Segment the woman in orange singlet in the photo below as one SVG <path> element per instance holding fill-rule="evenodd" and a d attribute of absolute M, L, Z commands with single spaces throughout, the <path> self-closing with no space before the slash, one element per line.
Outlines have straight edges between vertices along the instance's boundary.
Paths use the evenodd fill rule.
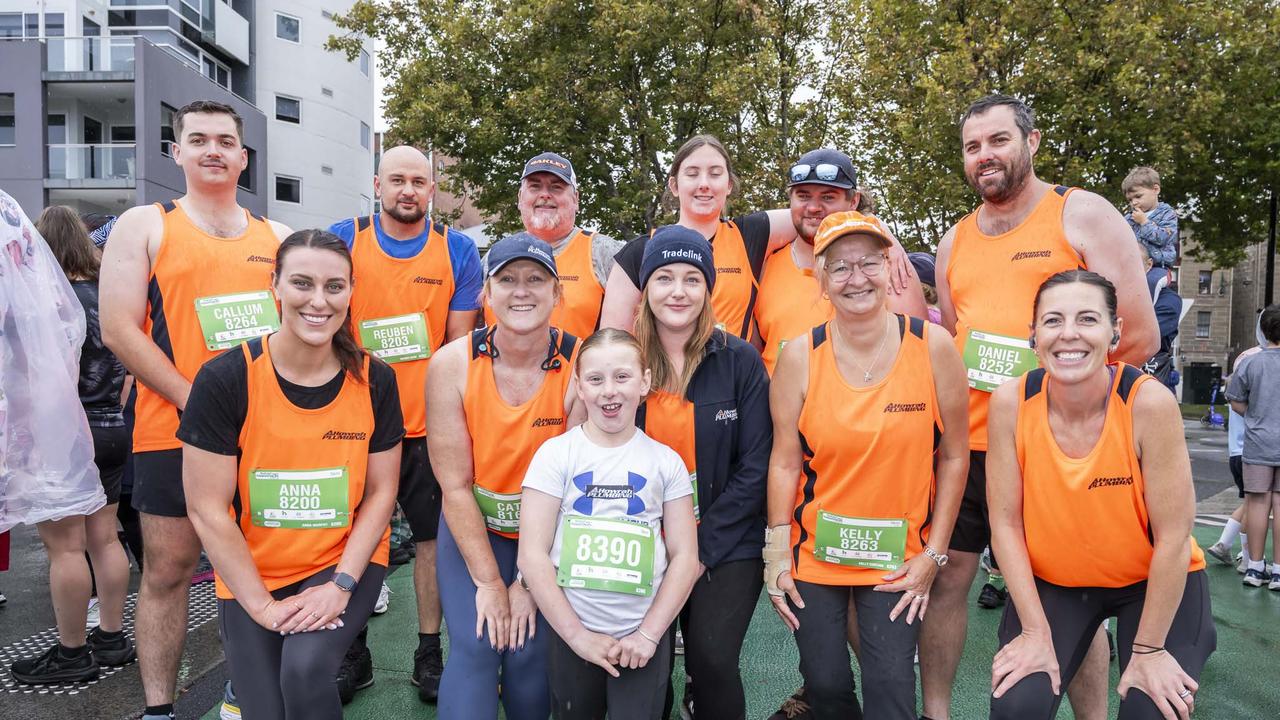
<path fill-rule="evenodd" d="M 197 374 L 177 434 L 183 445 L 184 484 L 190 517 L 215 569 L 222 641 L 236 695 L 245 718 L 338 719 L 343 715 L 334 677 L 353 638 L 370 615 L 387 571 L 390 516 L 395 504 L 403 422 L 393 370 L 360 350 L 353 337 L 349 309 L 352 285 L 350 253 L 340 238 L 319 229 L 294 232 L 278 247 L 271 286 L 280 306 L 280 330 L 229 350 L 205 364 Z"/>
<path fill-rule="evenodd" d="M 432 360 L 427 379 L 427 431 L 429 454 L 443 494 L 443 517 L 439 527 L 437 570 L 443 613 L 450 635 L 450 648 L 440 687 L 438 710 L 440 718 L 497 719 L 499 695 L 509 720 L 545 720 L 550 714 L 546 645 L 550 631 L 516 566 L 522 482 L 534 453 L 542 443 L 581 421 L 571 383 L 577 338 L 550 325 L 550 318 L 562 294 L 551 246 L 524 231 L 501 240 L 490 249 L 484 295 L 497 323 L 447 344 Z"/>
<path fill-rule="evenodd" d="M 1180 411 L 1172 394 L 1136 368 L 1107 361 L 1121 339 L 1115 287 L 1106 279 L 1090 271 L 1072 270 L 1054 274 L 1041 285 L 1035 297 L 1031 341 L 1040 367 L 997 389 L 990 403 L 987 472 L 993 549 L 999 557 L 1013 603 L 1007 606 L 999 631 L 1001 648 L 993 660 L 991 718 L 1053 719 L 1061 699 L 1060 690 L 1070 684 L 1097 629 L 1106 618 L 1116 617 L 1120 673 L 1120 720 L 1187 719 L 1192 713 L 1198 678 L 1216 642 L 1202 552 L 1191 537 L 1195 500 Z"/>
<path fill-rule="evenodd" d="M 946 550 L 960 504 L 967 470 L 967 386 L 960 358 L 948 334 L 921 319 L 893 314 L 886 309 L 890 236 L 877 219 L 849 210 L 826 216 L 815 235 L 816 279 L 834 309 L 834 318 L 782 349 L 770 392 L 775 441 L 770 459 L 765 579 L 775 610 L 796 636 L 807 702 L 814 718 L 880 718 L 911 720 L 917 717 L 913 657 L 934 576 L 947 561 Z M 851 598 L 856 607 L 864 706 L 858 705 L 845 632 Z"/>

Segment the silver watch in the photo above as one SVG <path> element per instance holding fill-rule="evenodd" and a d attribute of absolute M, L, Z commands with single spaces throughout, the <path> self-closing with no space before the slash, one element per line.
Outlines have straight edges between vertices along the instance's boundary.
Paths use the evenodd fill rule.
<path fill-rule="evenodd" d="M 923 550 L 924 554 L 935 562 L 939 568 L 944 567 L 949 561 L 949 556 L 946 554 L 941 554 L 928 545 L 925 545 Z"/>

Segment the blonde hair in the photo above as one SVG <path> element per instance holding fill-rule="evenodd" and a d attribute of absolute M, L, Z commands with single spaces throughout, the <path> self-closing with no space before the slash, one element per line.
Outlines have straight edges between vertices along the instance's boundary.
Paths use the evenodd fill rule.
<path fill-rule="evenodd" d="M 1160 176 L 1154 168 L 1147 166 L 1138 166 L 1131 170 L 1122 182 L 1121 188 L 1123 193 L 1127 194 L 1133 189 L 1137 187 L 1143 187 L 1153 189 L 1160 184 Z"/>
<path fill-rule="evenodd" d="M 715 320 L 711 302 L 711 293 L 708 289 L 693 332 L 684 347 L 685 362 L 683 372 L 678 376 L 658 337 L 658 323 L 645 293 L 637 310 L 635 325 L 635 336 L 641 349 L 641 366 L 651 371 L 651 387 L 683 397 L 687 391 L 690 380 L 702 361 L 706 345 L 710 340 L 715 329 Z"/>
<path fill-rule="evenodd" d="M 645 357 L 643 348 L 635 336 L 628 332 L 614 328 L 601 328 L 588 337 L 584 339 L 578 351 L 579 361 L 575 363 L 575 375 L 580 375 L 582 365 L 581 359 L 588 350 L 615 345 L 624 345 L 631 348 L 635 352 L 642 371 L 645 369 Z"/>

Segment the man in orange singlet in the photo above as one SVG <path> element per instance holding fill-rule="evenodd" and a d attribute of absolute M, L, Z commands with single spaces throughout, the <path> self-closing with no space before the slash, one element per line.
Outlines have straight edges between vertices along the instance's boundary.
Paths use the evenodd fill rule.
<path fill-rule="evenodd" d="M 1044 182 L 1036 177 L 1031 163 L 1042 138 L 1029 108 L 1016 98 L 992 94 L 973 103 L 963 115 L 960 126 L 965 175 L 984 202 L 947 232 L 938 248 L 937 292 L 944 326 L 954 334 L 965 363 L 968 379 L 971 459 L 968 482 L 949 551 L 950 563 L 939 573 L 919 645 L 925 718 L 949 719 L 951 692 L 967 629 L 966 597 L 975 575 L 979 555 L 990 539 L 985 487 L 987 407 L 992 389 L 1036 366 L 1027 340 L 1035 291 L 1046 278 L 1060 271 L 1083 267 L 1103 275 L 1115 285 L 1126 332 L 1112 358 L 1139 366 L 1158 349 L 1158 329 L 1146 286 L 1139 250 L 1123 217 L 1108 201 L 1094 193 Z M 1089 720 L 1106 716 L 1107 646 L 1101 631 L 1069 692 L 1077 719 Z"/>
<path fill-rule="evenodd" d="M 188 587 L 202 547 L 186 512 L 181 463 L 181 445 L 175 434 L 196 373 L 207 360 L 249 338 L 279 329 L 279 315 L 270 288 L 275 253 L 281 239 L 291 232 L 287 227 L 249 213 L 237 203 L 237 180 L 249 162 L 242 141 L 242 120 L 232 107 L 212 101 L 195 101 L 174 112 L 172 156 L 184 175 L 187 193 L 173 202 L 133 207 L 118 218 L 102 258 L 100 306 L 103 340 L 138 381 L 137 417 L 133 439 L 135 478 L 133 505 L 139 511 L 146 551 L 136 616 L 136 639 L 146 703 L 145 719 L 171 717 L 177 672 L 186 636 Z"/>
<path fill-rule="evenodd" d="M 525 230 L 553 248 L 563 290 L 562 304 L 553 312 L 551 324 L 583 340 L 591 335 L 598 326 L 605 285 L 614 263 L 613 257 L 623 246 L 622 242 L 602 233 L 584 230 L 575 223 L 580 197 L 576 173 L 568 160 L 555 152 L 545 152 L 530 159 L 524 167 L 518 193 L 518 206 Z M 494 324 L 493 311 L 485 307 L 486 325 Z"/>

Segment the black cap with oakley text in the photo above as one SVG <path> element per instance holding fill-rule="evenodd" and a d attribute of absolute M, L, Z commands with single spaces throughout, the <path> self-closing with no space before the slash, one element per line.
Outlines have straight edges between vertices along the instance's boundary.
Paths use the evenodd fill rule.
<path fill-rule="evenodd" d="M 532 174 L 542 172 L 552 173 L 563 180 L 576 189 L 577 187 L 576 174 L 571 163 L 565 157 L 553 152 L 545 152 L 532 158 L 526 162 L 521 178 L 522 180 Z"/>

